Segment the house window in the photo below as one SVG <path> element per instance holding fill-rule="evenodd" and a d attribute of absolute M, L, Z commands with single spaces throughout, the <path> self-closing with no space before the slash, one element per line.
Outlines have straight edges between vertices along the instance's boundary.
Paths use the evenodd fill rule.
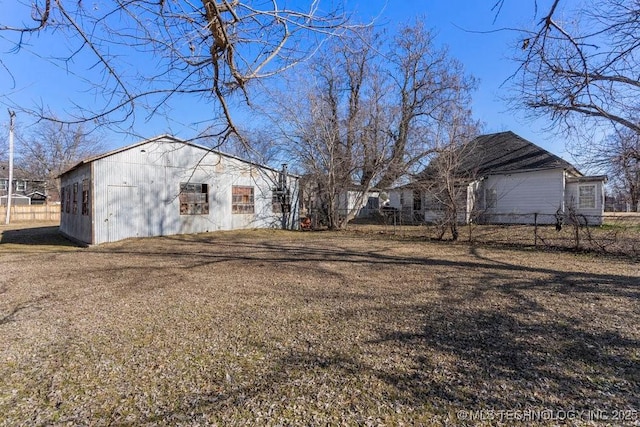
<path fill-rule="evenodd" d="M 253 214 L 255 209 L 254 204 L 254 188 L 250 186 L 232 186 L 232 214 Z"/>
<path fill-rule="evenodd" d="M 400 191 L 400 201 L 399 199 L 400 205 L 401 207 L 405 205 L 405 202 L 404 191 Z"/>
<path fill-rule="evenodd" d="M 6 179 L 1 179 L 0 182 L 0 190 L 4 191 L 8 190 L 8 180 Z"/>
<path fill-rule="evenodd" d="M 421 192 L 418 190 L 414 190 L 413 195 L 413 210 L 416 211 L 421 211 L 422 209 L 422 203 Z"/>
<path fill-rule="evenodd" d="M 73 214 L 77 214 L 78 210 L 78 199 L 77 201 L 78 195 L 78 184 L 77 182 L 73 184 L 73 197 L 72 212 Z"/>
<path fill-rule="evenodd" d="M 27 185 L 26 181 L 16 181 L 16 191 L 19 192 L 25 192 L 27 187 Z"/>
<path fill-rule="evenodd" d="M 82 215 L 86 216 L 89 215 L 89 180 L 85 178 L 82 182 Z"/>
<path fill-rule="evenodd" d="M 488 209 L 495 209 L 497 206 L 497 190 L 494 188 L 489 188 L 485 189 L 485 208 Z"/>
<path fill-rule="evenodd" d="M 61 208 L 61 212 L 65 212 L 65 189 L 63 186 L 61 189 L 60 196 Z"/>
<path fill-rule="evenodd" d="M 596 209 L 596 185 L 580 185 L 578 188 L 578 209 Z"/>
<path fill-rule="evenodd" d="M 180 215 L 196 215 L 209 214 L 208 191 L 208 184 L 202 183 L 180 183 L 180 194 L 179 198 L 180 202 Z"/>

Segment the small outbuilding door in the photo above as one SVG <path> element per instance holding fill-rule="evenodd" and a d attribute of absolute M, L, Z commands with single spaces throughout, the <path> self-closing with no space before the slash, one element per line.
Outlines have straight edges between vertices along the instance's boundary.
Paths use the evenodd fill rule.
<path fill-rule="evenodd" d="M 108 210 L 107 223 L 108 241 L 112 242 L 131 237 L 138 237 L 138 224 L 140 220 L 138 216 L 140 201 L 139 190 L 137 186 L 130 186 L 108 185 Z"/>

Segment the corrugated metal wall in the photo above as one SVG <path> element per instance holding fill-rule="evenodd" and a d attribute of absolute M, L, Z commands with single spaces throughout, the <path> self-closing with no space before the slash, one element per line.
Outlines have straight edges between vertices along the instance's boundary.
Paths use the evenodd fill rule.
<path fill-rule="evenodd" d="M 94 161 L 95 201 L 94 218 L 95 238 L 94 243 L 113 241 L 128 237 L 167 235 L 247 228 L 279 227 L 281 223 L 281 216 L 272 212 L 272 189 L 277 181 L 278 173 L 272 170 L 258 167 L 231 157 L 223 156 L 172 140 L 155 140 Z M 209 214 L 199 215 L 180 215 L 180 203 L 179 199 L 180 183 L 207 183 L 209 198 Z M 233 185 L 255 186 L 255 214 L 231 214 L 231 189 Z M 297 201 L 297 180 L 292 177 L 291 181 L 295 188 L 295 198 Z"/>
<path fill-rule="evenodd" d="M 73 186 L 77 185 L 78 187 L 76 212 L 74 213 L 72 208 L 66 208 L 66 203 L 62 203 L 65 209 L 61 211 L 60 226 L 60 231 L 65 234 L 79 241 L 87 243 L 92 243 L 92 232 L 91 228 L 92 222 L 91 211 L 93 198 L 91 180 L 91 166 L 87 164 L 65 174 L 61 178 L 61 186 L 64 190 L 66 199 L 68 193 L 73 192 Z M 82 186 L 85 179 L 89 181 L 89 210 L 85 216 L 82 210 Z M 71 195 L 71 203 L 73 203 L 72 197 Z"/>

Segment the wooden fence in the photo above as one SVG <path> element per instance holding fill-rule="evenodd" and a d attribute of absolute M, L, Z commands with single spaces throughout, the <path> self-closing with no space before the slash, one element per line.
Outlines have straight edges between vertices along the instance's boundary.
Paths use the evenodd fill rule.
<path fill-rule="evenodd" d="M 50 221 L 60 221 L 60 205 L 15 205 L 11 206 L 10 222 Z M 0 206 L 0 220 L 3 224 L 6 217 L 6 206 Z"/>

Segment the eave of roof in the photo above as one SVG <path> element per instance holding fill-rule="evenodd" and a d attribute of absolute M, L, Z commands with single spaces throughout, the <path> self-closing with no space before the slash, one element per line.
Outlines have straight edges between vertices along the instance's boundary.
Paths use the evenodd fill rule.
<path fill-rule="evenodd" d="M 472 177 L 479 177 L 491 175 L 558 169 L 563 169 L 576 176 L 583 175 L 570 163 L 512 132 L 503 132 L 478 136 L 467 144 L 458 149 L 457 154 L 459 163 L 457 169 L 461 176 Z M 417 179 L 424 179 L 434 175 L 430 163 Z"/>
<path fill-rule="evenodd" d="M 168 134 L 163 134 L 145 140 L 104 153 L 81 161 L 65 171 L 57 177 L 60 177 L 82 166 L 107 157 L 159 140 L 163 139 L 167 139 L 173 142 L 180 143 L 186 146 L 190 146 L 207 152 L 210 152 L 246 163 L 250 165 L 277 172 L 281 171 L 271 167 L 247 160 L 242 158 L 200 145 L 189 142 Z M 288 173 L 288 175 L 299 180 L 300 177 L 296 174 Z"/>

